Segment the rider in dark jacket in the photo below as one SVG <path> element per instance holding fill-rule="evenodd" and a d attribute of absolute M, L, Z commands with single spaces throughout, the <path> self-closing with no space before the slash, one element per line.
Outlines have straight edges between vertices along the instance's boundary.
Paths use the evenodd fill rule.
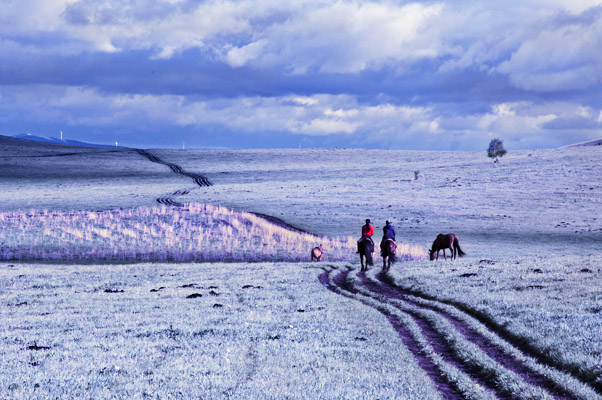
<path fill-rule="evenodd" d="M 389 239 L 393 239 L 391 240 L 395 241 L 395 229 L 391 222 L 387 220 L 386 224 L 383 228 L 383 241 Z"/>
<path fill-rule="evenodd" d="M 390 239 L 394 241 L 395 243 L 395 229 L 391 222 L 387 219 L 386 224 L 383 228 L 383 237 L 380 244 L 381 250 L 381 256 L 383 252 L 383 246 L 386 240 Z"/>

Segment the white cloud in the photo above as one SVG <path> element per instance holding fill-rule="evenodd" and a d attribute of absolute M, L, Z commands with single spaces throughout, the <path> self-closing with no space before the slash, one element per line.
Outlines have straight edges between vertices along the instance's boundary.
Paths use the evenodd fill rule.
<path fill-rule="evenodd" d="M 347 110 L 341 109 L 333 110 L 329 108 L 327 108 L 324 112 L 324 116 L 329 116 L 337 118 L 347 118 L 356 116 L 359 112 L 359 110 L 357 109 L 351 109 Z"/>
<path fill-rule="evenodd" d="M 412 143 L 413 148 L 447 148 L 480 149 L 493 137 L 501 137 L 509 147 L 522 148 L 527 146 L 558 145 L 598 138 L 601 132 L 602 112 L 580 103 L 560 102 L 535 103 L 523 101 L 498 103 L 485 113 L 466 115 L 442 110 L 435 105 L 424 107 L 385 103 L 373 105 L 362 104 L 355 96 L 337 95 L 220 98 L 200 100 L 176 95 L 105 94 L 89 88 L 40 85 L 24 86 L 3 86 L 0 101 L 0 121 L 24 120 L 45 124 L 60 123 L 72 126 L 109 128 L 134 127 L 140 131 L 163 131 L 170 127 L 199 128 L 214 126 L 226 131 L 251 135 L 269 132 L 285 135 L 305 135 L 314 136 L 345 135 L 354 142 L 369 147 Z"/>
<path fill-rule="evenodd" d="M 402 71 L 404 66 L 427 59 L 439 64 L 441 73 L 473 69 L 507 74 L 515 86 L 528 90 L 547 91 L 582 88 L 599 83 L 602 75 L 602 7 L 601 0 L 528 0 L 503 2 L 420 2 L 313 0 L 299 2 L 226 0 L 196 3 L 184 0 L 166 0 L 143 4 L 117 0 L 5 0 L 0 10 L 0 36 L 11 57 L 32 53 L 77 54 L 88 52 L 123 52 L 133 50 L 149 50 L 155 58 L 168 59 L 189 49 L 203 49 L 204 57 L 222 60 L 232 66 L 275 67 L 297 74 L 313 71 L 332 73 L 354 73 L 394 65 L 393 70 Z"/>
<path fill-rule="evenodd" d="M 399 5 L 387 2 L 337 2 L 324 2 L 320 6 L 306 7 L 298 10 L 282 23 L 276 23 L 256 33 L 265 40 L 265 51 L 249 62 L 254 65 L 263 66 L 286 66 L 294 73 L 302 73 L 311 68 L 316 68 L 323 72 L 358 72 L 368 68 L 379 67 L 388 62 L 404 60 L 412 60 L 435 55 L 425 39 L 420 36 L 422 27 L 426 25 L 430 19 L 440 13 L 442 7 L 438 5 L 425 6 L 418 3 Z"/>
<path fill-rule="evenodd" d="M 225 61 L 230 65 L 234 67 L 239 67 L 244 65 L 250 60 L 255 59 L 260 56 L 263 50 L 266 45 L 266 40 L 262 39 L 244 46 L 240 47 L 235 47 L 227 51 L 225 57 Z"/>
<path fill-rule="evenodd" d="M 492 107 L 492 112 L 483 115 L 477 125 L 478 128 L 488 132 L 494 132 L 497 134 L 512 134 L 515 132 L 525 134 L 540 131 L 543 124 L 559 117 L 552 112 L 535 109 L 531 103 L 525 102 L 519 102 L 517 103 L 505 103 L 497 104 Z"/>
<path fill-rule="evenodd" d="M 355 132 L 360 125 L 357 123 L 353 123 L 342 120 L 335 119 L 315 118 L 308 123 L 302 124 L 301 128 L 293 128 L 293 133 L 302 133 L 308 135 L 324 135 L 340 133 L 344 133 L 349 134 Z"/>
<path fill-rule="evenodd" d="M 276 97 L 251 97 L 194 101 L 183 96 L 126 94 L 110 95 L 101 93 L 93 89 L 81 87 L 61 87 L 45 85 L 25 88 L 19 87 L 5 87 L 4 96 L 0 101 L 0 118 L 5 119 L 13 115 L 21 115 L 25 118 L 47 123 L 67 120 L 71 125 L 105 126 L 136 126 L 143 128 L 159 125 L 196 126 L 216 125 L 236 131 L 252 133 L 269 131 L 309 135 L 350 134 L 360 130 L 377 133 L 395 125 L 396 129 L 412 130 L 419 124 L 430 123 L 431 115 L 428 109 L 386 104 L 375 106 L 360 105 L 355 97 L 343 95 L 317 95 L 309 97 L 288 96 Z"/>
<path fill-rule="evenodd" d="M 504 62 L 498 67 L 497 71 L 507 74 L 514 85 L 528 90 L 551 91 L 571 89 L 580 89 L 602 82 L 602 57 L 599 50 L 602 46 L 602 12 L 600 18 L 591 25 L 581 24 L 574 24 L 551 30 L 542 31 L 535 37 L 522 43 L 509 60 Z"/>

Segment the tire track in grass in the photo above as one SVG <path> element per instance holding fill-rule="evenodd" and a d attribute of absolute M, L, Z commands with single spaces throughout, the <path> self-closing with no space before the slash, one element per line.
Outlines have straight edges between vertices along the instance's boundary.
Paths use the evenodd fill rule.
<path fill-rule="evenodd" d="M 409 306 L 419 309 L 432 311 L 450 322 L 455 329 L 459 332 L 470 342 L 476 345 L 488 356 L 497 363 L 521 377 L 527 383 L 541 388 L 557 399 L 576 399 L 576 397 L 563 388 L 556 382 L 531 368 L 504 349 L 503 347 L 494 343 L 488 338 L 478 332 L 461 319 L 446 312 L 434 306 L 420 303 L 402 292 L 399 288 L 383 283 L 383 272 L 376 275 L 380 278 L 378 282 L 368 278 L 364 272 L 360 272 L 358 275 L 363 285 L 370 291 L 383 297 L 397 299 L 402 301 Z M 503 395 L 510 395 L 508 392 Z M 503 387 L 501 392 L 505 392 Z"/>
<path fill-rule="evenodd" d="M 414 357 L 417 363 L 431 380 L 444 399 L 457 400 L 464 399 L 464 396 L 457 386 L 446 378 L 444 373 L 436 363 L 426 355 L 419 342 L 410 331 L 408 327 L 403 324 L 399 317 L 383 310 L 376 309 L 384 315 L 391 324 L 399 336 L 406 347 Z M 333 281 L 334 285 L 329 284 L 331 280 L 330 275 L 333 270 L 325 270 L 319 277 L 320 283 L 334 293 L 357 300 L 360 300 L 355 296 L 360 293 L 346 282 L 346 277 L 349 271 L 340 273 Z M 365 304 L 375 308 L 373 305 L 363 302 Z"/>
<path fill-rule="evenodd" d="M 461 315 L 479 322 L 491 333 L 521 353 L 535 360 L 539 365 L 554 369 L 570 376 L 599 395 L 602 391 L 602 385 L 595 381 L 586 373 L 575 367 L 570 368 L 557 362 L 553 359 L 544 355 L 540 350 L 522 338 L 516 336 L 480 312 L 472 309 L 463 304 L 452 301 L 443 301 L 429 295 L 413 290 L 403 288 L 395 284 L 392 278 L 387 274 L 382 272 L 375 275 L 379 282 L 404 299 L 412 301 L 422 307 L 426 307 L 440 314 L 454 325 L 463 330 L 469 335 L 477 334 L 475 339 L 481 341 L 482 345 L 488 347 L 492 354 L 502 351 L 505 358 L 508 354 L 501 346 L 496 345 L 490 346 L 492 342 L 472 328 L 459 318 L 454 316 L 448 312 L 444 311 L 447 306 L 455 310 Z M 570 395 L 560 386 L 549 378 L 534 371 L 524 364 L 521 368 L 515 364 L 517 374 L 526 373 L 540 385 L 547 386 L 549 391 L 557 396 Z M 437 304 L 437 306 L 431 306 L 419 303 L 411 298 L 419 299 Z M 505 362 L 512 363 L 511 359 Z M 531 375 L 530 370 L 536 373 Z"/>
<path fill-rule="evenodd" d="M 463 373 L 472 380 L 475 384 L 479 385 L 496 398 L 501 399 L 512 399 L 510 392 L 495 385 L 495 381 L 489 372 L 487 372 L 470 362 L 457 356 L 456 352 L 443 334 L 436 329 L 425 317 L 411 310 L 403 309 L 396 307 L 401 312 L 411 317 L 418 326 L 422 334 L 435 352 L 447 363 Z M 347 278 L 351 270 L 348 271 L 339 274 L 332 280 L 336 285 L 346 290 L 350 290 L 350 288 L 361 295 L 369 297 L 378 302 L 385 303 L 378 298 L 359 291 L 348 282 Z"/>
<path fill-rule="evenodd" d="M 137 153 L 147 158 L 152 162 L 167 166 L 174 173 L 191 178 L 199 187 L 207 187 L 212 185 L 208 179 L 202 175 L 190 173 L 184 170 L 179 165 L 167 162 L 146 150 L 140 149 L 136 149 Z M 173 199 L 172 196 L 183 196 L 189 194 L 189 190 L 177 190 L 168 196 L 163 196 L 156 199 L 156 202 L 160 204 L 175 207 L 182 207 L 184 204 Z"/>
<path fill-rule="evenodd" d="M 532 358 L 528 358 L 518 349 L 502 339 L 494 332 L 488 329 L 475 326 L 481 326 L 471 318 L 458 310 L 450 310 L 444 305 L 440 306 L 431 300 L 418 299 L 387 282 L 386 274 L 380 273 L 376 275 L 377 279 L 370 278 L 363 272 L 359 272 L 356 277 L 351 278 L 350 273 L 354 270 L 348 267 L 348 271 L 337 274 L 330 285 L 330 274 L 333 270 L 321 274 L 319 279 L 322 284 L 332 291 L 350 297 L 374 308 L 384 314 L 401 336 L 400 323 L 403 318 L 395 317 L 395 312 L 382 311 L 385 306 L 394 307 L 397 312 L 410 317 L 422 336 L 426 339 L 427 345 L 421 349 L 425 354 L 429 348 L 446 363 L 464 374 L 471 381 L 462 383 L 460 392 L 468 393 L 475 398 L 468 385 L 484 387 L 486 395 L 502 399 L 543 398 L 568 399 L 587 399 L 600 398 L 585 382 L 579 381 L 556 368 L 538 363 Z M 425 368 L 426 364 L 418 362 L 434 382 L 435 376 Z M 408 340 L 403 341 L 418 360 Z"/>
<path fill-rule="evenodd" d="M 198 174 L 189 173 L 176 164 L 167 162 L 146 150 L 140 149 L 136 149 L 137 153 L 147 158 L 152 162 L 167 166 L 173 172 L 177 174 L 189 177 L 200 187 L 208 187 L 213 185 L 208 178 Z M 319 236 L 287 223 L 279 218 L 260 213 L 252 212 L 250 213 L 271 223 L 294 232 L 305 233 L 318 237 Z M 183 196 L 191 193 L 187 190 L 177 190 L 167 196 L 163 196 L 156 199 L 156 202 L 162 205 L 177 207 L 182 207 L 184 204 L 173 199 L 172 196 Z"/>
<path fill-rule="evenodd" d="M 195 183 L 199 186 L 205 187 L 212 186 L 212 183 L 205 177 L 201 175 L 188 172 L 182 169 L 179 165 L 167 162 L 155 155 L 146 150 L 141 149 L 137 149 L 136 152 L 141 155 L 147 158 L 151 161 L 159 164 L 164 165 L 170 168 L 172 172 L 191 178 Z"/>

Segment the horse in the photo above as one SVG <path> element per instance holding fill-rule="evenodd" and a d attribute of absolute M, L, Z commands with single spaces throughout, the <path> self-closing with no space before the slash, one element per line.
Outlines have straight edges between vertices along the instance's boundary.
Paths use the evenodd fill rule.
<path fill-rule="evenodd" d="M 361 267 L 361 271 L 366 271 L 368 268 L 368 266 L 373 266 L 373 261 L 374 245 L 371 240 L 367 239 L 363 239 L 359 241 L 358 245 L 360 257 Z M 364 265 L 364 256 L 367 264 Z"/>
<path fill-rule="evenodd" d="M 436 258 L 438 261 L 439 251 L 443 250 L 444 259 L 446 259 L 446 255 L 445 250 L 450 249 L 452 254 L 451 255 L 451 260 L 454 260 L 458 256 L 462 257 L 466 255 L 461 249 L 459 245 L 459 241 L 457 235 L 450 233 L 445 235 L 440 233 L 436 238 L 432 245 L 432 247 L 429 251 L 429 255 L 431 261 L 435 259 L 435 251 L 436 253 Z"/>
<path fill-rule="evenodd" d="M 383 258 L 383 271 L 389 270 L 392 264 L 394 264 L 397 260 L 395 252 L 397 247 L 396 242 L 391 239 L 387 239 L 381 243 L 381 254 Z"/>
<path fill-rule="evenodd" d="M 311 260 L 314 261 L 318 262 L 321 261 L 322 256 L 324 253 L 323 246 L 321 243 L 319 246 L 315 247 L 311 250 Z"/>

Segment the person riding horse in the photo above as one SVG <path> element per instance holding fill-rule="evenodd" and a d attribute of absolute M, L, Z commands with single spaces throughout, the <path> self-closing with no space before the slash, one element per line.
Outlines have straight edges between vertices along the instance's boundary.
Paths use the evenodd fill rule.
<path fill-rule="evenodd" d="M 366 224 L 362 226 L 362 236 L 358 241 L 358 254 L 360 251 L 360 242 L 367 240 L 371 242 L 372 246 L 373 247 L 374 247 L 374 243 L 371 237 L 374 233 L 374 229 L 373 228 L 371 224 L 370 226 L 370 219 L 366 219 L 365 223 Z"/>
<path fill-rule="evenodd" d="M 388 220 L 387 219 L 386 224 L 383 228 L 383 237 L 380 244 L 381 250 L 381 257 L 383 254 L 384 244 L 387 240 L 391 240 L 395 243 L 395 229 L 392 223 Z"/>

